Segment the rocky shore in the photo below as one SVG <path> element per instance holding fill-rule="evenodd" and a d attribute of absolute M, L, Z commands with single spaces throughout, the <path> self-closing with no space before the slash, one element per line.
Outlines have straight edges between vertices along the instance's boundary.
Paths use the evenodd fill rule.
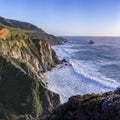
<path fill-rule="evenodd" d="M 46 34 L 45 32 L 35 26 L 27 23 L 0 18 L 0 23 L 2 23 L 0 26 L 0 120 L 120 120 L 120 88 L 114 91 L 101 94 L 89 94 L 72 96 L 66 103 L 62 104 L 60 103 L 60 99 L 59 95 L 49 90 L 45 79 L 44 74 L 46 71 L 50 70 L 58 64 L 63 62 L 67 64 L 64 58 L 61 62 L 58 58 L 55 52 L 51 47 L 50 43 L 55 45 L 56 44 L 62 44 L 66 41 L 59 39 L 54 36 L 55 40 L 51 38 L 47 40 L 45 39 L 39 38 L 40 36 L 31 36 L 31 32 L 33 34 L 33 29 L 42 32 L 39 34 Z M 62 42 L 56 42 L 56 39 L 60 41 Z M 7 32 L 3 32 L 4 29 Z"/>
<path fill-rule="evenodd" d="M 65 103 L 61 105 L 54 109 L 52 113 L 44 117 L 42 120 L 119 120 L 120 118 L 120 88 L 119 88 L 113 92 L 109 92 L 102 94 L 87 94 L 82 96 L 80 95 L 73 96 L 70 98 L 69 98 L 68 102 Z"/>

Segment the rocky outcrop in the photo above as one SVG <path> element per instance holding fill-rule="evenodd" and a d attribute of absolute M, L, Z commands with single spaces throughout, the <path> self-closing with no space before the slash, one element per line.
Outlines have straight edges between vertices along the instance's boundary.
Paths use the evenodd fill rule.
<path fill-rule="evenodd" d="M 82 96 L 80 95 L 73 96 L 70 98 L 69 98 L 68 102 L 61 105 L 53 110 L 52 114 L 51 114 L 47 116 L 43 119 L 41 120 L 120 120 L 120 88 L 115 91 L 116 92 L 111 92 L 105 93 L 101 95 L 97 94 L 87 94 Z"/>
<path fill-rule="evenodd" d="M 34 39 L 27 37 L 22 36 L 17 36 L 13 38 L 10 38 L 6 40 L 0 39 L 0 115 L 1 119 L 8 116 L 15 115 L 22 115 L 29 114 L 34 117 L 42 115 L 51 112 L 53 108 L 57 106 L 60 102 L 59 95 L 52 92 L 47 89 L 46 81 L 45 81 L 43 73 L 48 70 L 49 70 L 58 63 L 59 63 L 59 61 L 55 53 L 52 49 L 48 41 L 46 40 L 38 39 Z"/>
<path fill-rule="evenodd" d="M 59 62 L 59 61 L 55 53 L 53 53 L 53 51 L 48 41 L 36 39 L 32 39 L 28 38 L 29 39 L 19 38 L 15 38 L 3 41 L 5 40 L 0 40 L 0 54 L 1 54 L 8 57 L 6 58 L 9 59 L 15 66 L 20 68 L 23 71 L 30 75 L 30 76 L 40 78 L 41 76 L 41 74 L 39 73 L 47 71 L 49 68 L 49 70 L 57 63 L 55 62 Z M 56 58 L 55 60 L 53 59 Z"/>
<path fill-rule="evenodd" d="M 90 44 L 94 44 L 96 43 L 92 40 L 91 40 L 87 43 Z"/>
<path fill-rule="evenodd" d="M 16 20 L 7 19 L 2 17 L 0 17 L 0 24 L 2 24 L 8 27 L 16 28 L 19 29 L 23 30 L 27 30 L 28 31 L 27 35 L 28 34 L 34 39 L 41 39 L 48 40 L 49 41 L 51 45 L 55 45 L 64 44 L 66 41 L 67 43 L 67 40 L 63 38 L 54 36 L 54 35 L 49 34 L 40 28 L 39 28 L 36 26 L 30 23 L 18 21 Z"/>

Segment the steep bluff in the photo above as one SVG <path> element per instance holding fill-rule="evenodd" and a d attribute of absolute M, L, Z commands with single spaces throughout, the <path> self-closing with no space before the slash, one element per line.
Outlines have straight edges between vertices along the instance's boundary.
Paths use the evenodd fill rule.
<path fill-rule="evenodd" d="M 5 114 L 10 115 L 8 114 L 13 114 L 17 115 L 22 114 L 29 114 L 33 116 L 38 116 L 49 112 L 60 103 L 59 95 L 52 92 L 47 89 L 47 85 L 43 73 L 48 70 L 49 70 L 58 63 L 60 62 L 57 58 L 56 54 L 55 53 L 52 49 L 48 41 L 46 40 L 38 39 L 34 39 L 33 39 L 22 35 L 14 37 L 8 38 L 5 40 L 4 39 L 0 39 L 0 115 L 1 119 L 3 119 Z"/>
<path fill-rule="evenodd" d="M 47 40 L 31 39 L 32 38 L 25 39 L 21 37 L 19 38 L 17 37 L 14 39 L 0 40 L 0 54 L 1 54 L 7 57 L 7 59 L 10 59 L 13 63 L 15 65 L 18 67 L 22 68 L 20 69 L 26 72 L 30 75 L 32 76 L 33 75 L 37 76 L 38 78 L 42 76 L 38 75 L 42 72 L 44 72 L 49 69 L 50 70 L 53 66 L 59 62 L 59 60 L 55 61 L 54 62 L 54 58 L 56 58 L 56 54 L 53 55 L 53 51 L 48 41 Z"/>

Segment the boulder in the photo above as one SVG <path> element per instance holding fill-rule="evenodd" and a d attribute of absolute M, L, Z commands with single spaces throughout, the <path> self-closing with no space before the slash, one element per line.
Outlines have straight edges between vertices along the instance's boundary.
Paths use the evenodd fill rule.
<path fill-rule="evenodd" d="M 96 43 L 92 40 L 91 40 L 87 43 L 90 44 L 94 44 Z"/>
<path fill-rule="evenodd" d="M 66 59 L 62 59 L 62 62 L 67 62 L 67 60 Z"/>

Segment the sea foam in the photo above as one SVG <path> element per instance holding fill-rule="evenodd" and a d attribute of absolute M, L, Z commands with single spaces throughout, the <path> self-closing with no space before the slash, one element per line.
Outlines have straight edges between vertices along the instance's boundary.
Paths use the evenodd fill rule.
<path fill-rule="evenodd" d="M 60 96 L 62 102 L 66 102 L 69 97 L 77 94 L 81 94 L 96 93 L 102 93 L 104 92 L 113 90 L 120 85 L 120 83 L 116 81 L 105 77 L 100 75 L 97 71 L 97 70 L 96 66 L 92 63 L 74 59 L 71 58 L 72 52 L 74 52 L 75 51 L 71 49 L 71 52 L 70 50 L 71 46 L 69 45 L 59 45 L 57 46 L 53 46 L 53 48 L 56 52 L 60 59 L 64 59 L 63 58 L 67 59 L 68 63 L 67 64 L 65 63 L 58 65 L 50 71 L 49 70 L 46 74 L 46 76 L 48 83 L 48 88 L 54 92 L 58 93 Z"/>

